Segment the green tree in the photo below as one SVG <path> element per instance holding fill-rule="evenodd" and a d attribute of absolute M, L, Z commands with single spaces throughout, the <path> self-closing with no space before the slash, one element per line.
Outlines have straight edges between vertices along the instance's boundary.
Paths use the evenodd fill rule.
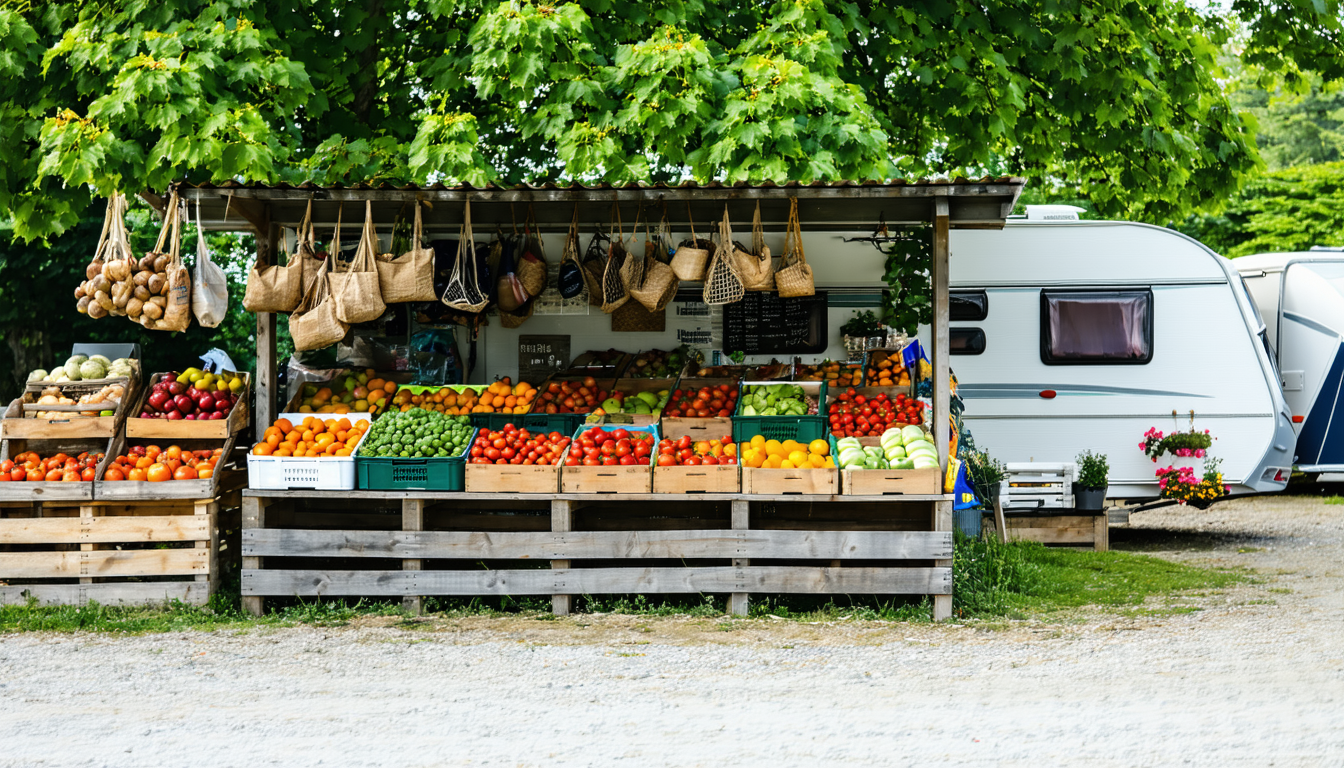
<path fill-rule="evenodd" d="M 172 180 L 376 182 L 567 180 L 802 180 L 1013 171 L 1065 185 L 1106 214 L 1169 218 L 1221 199 L 1259 167 L 1249 131 L 1220 89 L 1216 54 L 1228 35 L 1228 19 L 1172 0 L 878 2 L 653 0 L 556 2 L 444 0 L 110 0 L 100 3 L 10 1 L 0 13 L 0 210 L 10 210 L 19 237 L 43 237 L 72 227 L 95 194 L 165 188 Z M 1272 6 L 1238 0 L 1232 10 L 1249 25 L 1247 52 L 1260 67 L 1293 73 L 1295 57 L 1307 55 L 1327 78 L 1344 69 L 1338 40 L 1339 0 L 1294 0 Z"/>
<path fill-rule="evenodd" d="M 1230 200 L 1220 214 L 1189 217 L 1176 228 L 1204 243 L 1216 251 L 1233 258 L 1254 253 L 1303 251 L 1315 246 L 1344 246 L 1344 161 L 1288 168 L 1272 172 L 1252 182 Z"/>
<path fill-rule="evenodd" d="M 1339 81 L 1326 83 L 1319 75 L 1312 74 L 1303 85 L 1304 91 L 1296 94 L 1281 83 L 1272 83 L 1266 88 L 1261 83 L 1238 80 L 1230 95 L 1233 106 L 1253 116 L 1257 125 L 1256 144 L 1268 168 L 1273 171 L 1296 166 L 1344 160 L 1344 89 Z"/>

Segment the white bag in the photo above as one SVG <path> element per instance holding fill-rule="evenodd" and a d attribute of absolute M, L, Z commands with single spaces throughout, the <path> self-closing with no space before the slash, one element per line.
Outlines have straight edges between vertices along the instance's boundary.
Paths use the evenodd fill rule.
<path fill-rule="evenodd" d="M 196 211 L 196 221 L 198 230 L 197 253 L 194 278 L 192 286 L 192 308 L 200 326 L 211 328 L 217 327 L 227 315 L 228 299 L 227 278 L 223 270 L 211 261 L 201 225 L 199 202 Z"/>

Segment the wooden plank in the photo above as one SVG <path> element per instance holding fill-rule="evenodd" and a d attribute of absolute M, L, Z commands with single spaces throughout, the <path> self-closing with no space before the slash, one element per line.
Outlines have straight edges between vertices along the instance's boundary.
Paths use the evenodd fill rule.
<path fill-rule="evenodd" d="M 1099 515 L 1094 518 L 1094 549 L 1097 551 L 1109 551 L 1109 517 L 1106 515 Z"/>
<path fill-rule="evenodd" d="M 932 430 L 942 469 L 947 470 L 950 433 L 950 388 L 949 275 L 949 205 L 946 197 L 935 197 L 933 203 L 933 250 L 930 268 L 930 278 L 933 304 L 932 342 L 933 398 Z"/>
<path fill-rule="evenodd" d="M 731 524 L 734 532 L 746 532 L 750 527 L 750 503 L 743 501 L 733 501 L 731 508 Z M 732 592 L 729 597 L 729 611 L 732 615 L 745 616 L 749 614 L 749 596 L 747 592 Z M 750 565 L 750 557 L 734 557 L 731 563 L 734 569 L 742 569 Z M 777 533 L 764 533 L 771 540 L 777 542 L 782 540 Z M 748 554 L 740 551 L 735 554 Z"/>
<path fill-rule="evenodd" d="M 933 506 L 933 515 L 932 526 L 935 532 L 950 535 L 953 529 L 953 513 L 951 501 L 938 501 Z M 936 622 L 951 619 L 953 607 L 951 589 L 945 594 L 935 594 L 933 600 L 933 617 Z M 953 561 L 950 554 L 947 558 L 936 558 L 933 565 L 938 568 L 945 568 L 950 574 L 953 565 Z"/>
<path fill-rule="evenodd" d="M 559 534 L 567 534 L 573 531 L 573 517 L 575 502 L 556 500 L 551 503 L 551 528 L 552 536 Z M 552 606 L 553 614 L 559 616 L 568 615 L 572 609 L 572 595 L 565 593 L 552 593 Z M 570 568 L 571 564 L 570 560 L 566 558 L 559 558 L 550 560 L 550 566 L 552 570 L 565 570 Z"/>
<path fill-rule="evenodd" d="M 45 481 L 29 482 L 18 482 L 0 483 L 0 501 L 91 501 L 93 496 L 93 482 L 49 482 Z"/>
<path fill-rule="evenodd" d="M 539 498 L 537 494 L 503 491 L 493 492 L 488 495 L 478 493 L 415 491 L 325 491 L 313 489 L 279 490 L 248 489 L 243 492 L 243 496 L 272 499 L 292 498 L 346 500 L 373 499 L 400 500 L 406 498 L 422 498 L 427 500 L 472 502 L 482 500 L 503 501 L 548 502 L 552 499 L 579 501 L 612 501 L 610 495 L 547 492 L 545 498 Z M 740 500 L 766 502 L 775 501 L 800 502 L 838 502 L 844 504 L 866 502 L 894 503 L 948 501 L 952 500 L 951 494 L 911 495 L 896 499 L 883 496 L 870 497 L 840 496 L 837 487 L 837 493 L 792 495 L 774 494 L 707 494 L 695 497 L 697 501 L 730 501 Z M 651 501 L 664 502 L 681 500 L 666 495 L 647 493 L 630 493 L 620 497 L 621 502 L 640 502 Z M 468 474 L 475 467 L 487 466 L 468 464 Z"/>
<path fill-rule="evenodd" d="M 65 605 L 82 605 L 91 600 L 110 606 L 153 606 L 175 601 L 193 605 L 207 605 L 210 595 L 209 585 L 192 581 L 170 582 L 67 584 L 0 585 L 0 604 L 24 604 L 31 595 L 42 606 Z"/>
<path fill-rule="evenodd" d="M 416 499 L 405 499 L 402 505 L 402 532 L 422 532 L 424 527 L 424 513 L 425 501 Z M 415 616 L 419 616 L 423 609 L 423 597 L 418 595 L 408 595 L 403 598 L 403 608 Z M 409 558 L 402 561 L 402 571 L 420 571 L 422 566 L 422 558 Z"/>
<path fill-rule="evenodd" d="M 80 507 L 80 514 L 79 518 L 81 525 L 94 519 L 94 516 L 102 512 L 102 508 L 91 506 L 93 505 L 86 505 Z M 99 547 L 92 543 L 81 543 L 79 547 L 81 552 L 91 552 Z M 93 577 L 81 576 L 79 580 L 79 584 L 89 584 L 93 583 Z"/>
<path fill-rule="evenodd" d="M 1090 520 L 1086 526 L 1058 526 L 1016 527 L 1009 523 L 1008 536 L 1010 540 L 1030 541 L 1045 544 L 1062 544 L 1095 546 L 1095 529 L 1093 524 Z"/>
<path fill-rule="evenodd" d="M 241 534 L 246 537 L 250 531 L 263 530 L 265 525 L 267 500 L 244 495 L 242 500 L 241 517 Z M 264 609 L 263 597 L 255 596 L 244 596 L 241 601 L 243 609 L 253 616 L 262 616 Z M 263 568 L 264 563 L 263 558 L 252 556 L 243 556 L 241 566 L 243 570 Z"/>
<path fill-rule="evenodd" d="M 123 517 L 92 516 L 73 518 L 20 518 L 0 520 L 0 544 L 72 544 L 166 542 L 207 540 L 211 537 L 207 521 L 190 516 Z"/>
<path fill-rule="evenodd" d="M 220 576 L 218 559 L 219 547 L 219 504 L 214 501 L 199 500 L 193 506 L 193 519 L 205 524 L 209 534 L 208 539 L 195 542 L 195 549 L 206 552 L 207 564 L 206 573 L 195 575 L 195 581 L 208 583 L 212 594 L 218 586 Z"/>
<path fill-rule="evenodd" d="M 770 469 L 741 467 L 743 493 L 755 496 L 767 496 L 782 500 L 792 500 L 797 496 L 818 496 L 835 497 L 839 492 L 838 472 L 833 469 Z"/>
<path fill-rule="evenodd" d="M 786 566 L 751 566 L 743 568 L 723 567 L 689 568 L 605 568 L 554 570 L 369 571 L 243 570 L 242 594 L 246 596 L 341 596 L 464 595 L 698 593 L 902 594 L 951 596 L 952 582 L 951 568 L 841 568 Z"/>
<path fill-rule="evenodd" d="M 207 552 L 195 549 L 154 549 L 150 550 L 101 550 L 89 551 L 0 553 L 0 579 L 31 578 L 52 578 L 191 575 L 207 571 Z"/>
<path fill-rule="evenodd" d="M 554 497 L 559 488 L 560 475 L 558 466 L 487 465 L 467 464 L 465 471 L 465 486 L 467 494 L 492 494 L 496 498 L 525 499 L 527 494 L 547 494 Z"/>
<path fill-rule="evenodd" d="M 713 417 L 701 418 L 680 417 L 662 419 L 660 425 L 661 437 L 675 440 L 685 436 L 690 436 L 693 440 L 700 441 L 723 440 L 723 438 L 732 436 L 732 419 L 728 417 Z"/>
<path fill-rule="evenodd" d="M 500 532 L 299 530 L 295 529 L 244 529 L 242 536 L 242 557 L 320 557 L 418 559 L 535 559 L 539 560 L 720 558 L 916 560 L 952 557 L 952 532 L 910 531 L 878 531 L 874 532 L 754 530 L 600 531 Z M 552 515 L 553 527 L 567 527 L 566 513 L 559 508 Z"/>
<path fill-rule="evenodd" d="M 929 495 L 938 493 L 941 489 L 942 473 L 938 468 L 903 470 L 841 470 L 841 495 L 870 496 L 878 496 Z"/>

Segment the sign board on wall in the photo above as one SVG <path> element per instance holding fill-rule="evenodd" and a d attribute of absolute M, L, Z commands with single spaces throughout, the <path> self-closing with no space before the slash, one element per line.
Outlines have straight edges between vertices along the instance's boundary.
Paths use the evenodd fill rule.
<path fill-rule="evenodd" d="M 827 296 L 826 292 L 818 292 L 813 296 L 790 298 L 782 298 L 772 292 L 747 292 L 742 300 L 725 306 L 723 324 L 723 347 L 729 351 L 740 351 L 750 354 L 819 354 L 828 347 Z"/>
<path fill-rule="evenodd" d="M 554 373 L 566 368 L 570 360 L 570 335 L 521 335 L 518 341 L 518 380 L 538 384 Z"/>

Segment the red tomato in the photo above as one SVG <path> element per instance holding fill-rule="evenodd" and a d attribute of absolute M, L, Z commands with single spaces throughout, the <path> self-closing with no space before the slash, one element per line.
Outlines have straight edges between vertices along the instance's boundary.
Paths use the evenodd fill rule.
<path fill-rule="evenodd" d="M 674 466 L 677 464 L 677 460 L 670 454 L 666 453 L 660 453 L 657 462 L 658 466 Z"/>
<path fill-rule="evenodd" d="M 592 457 L 585 457 L 581 463 L 585 466 L 599 466 L 603 463 L 599 459 Z"/>
<path fill-rule="evenodd" d="M 619 463 L 624 466 L 628 466 L 635 465 L 638 463 L 637 459 L 632 455 L 628 454 L 619 458 Z"/>
<path fill-rule="evenodd" d="M 706 455 L 701 457 L 700 463 L 703 465 L 707 465 L 709 466 L 716 465 L 720 463 L 716 457 L 712 455 Z"/>
<path fill-rule="evenodd" d="M 680 452 L 680 450 L 690 449 L 693 443 L 691 436 L 684 436 L 676 442 L 676 446 Z"/>
<path fill-rule="evenodd" d="M 492 447 L 485 450 L 484 454 L 487 459 L 496 462 L 500 460 L 502 456 L 501 451 L 494 447 Z"/>
<path fill-rule="evenodd" d="M 683 457 L 681 462 L 683 466 L 698 466 L 702 463 L 700 458 L 693 455 Z"/>
<path fill-rule="evenodd" d="M 616 466 L 620 464 L 620 460 L 613 456 L 607 456 L 602 459 L 602 466 Z"/>

